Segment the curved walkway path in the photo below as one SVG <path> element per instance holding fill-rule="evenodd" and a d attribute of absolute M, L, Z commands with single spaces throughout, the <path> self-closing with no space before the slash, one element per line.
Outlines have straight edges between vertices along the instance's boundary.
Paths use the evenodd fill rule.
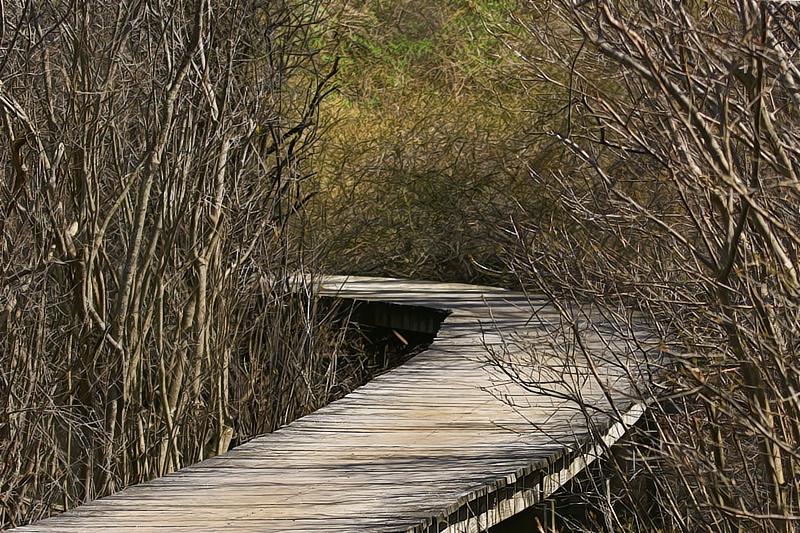
<path fill-rule="evenodd" d="M 585 319 L 569 331 L 583 330 L 580 342 L 563 334 L 561 315 L 549 303 L 497 288 L 373 278 L 324 277 L 318 292 L 323 295 L 451 310 L 430 348 L 400 367 L 382 375 L 347 396 L 271 434 L 259 437 L 225 454 L 22 529 L 29 531 L 163 531 L 167 530 L 292 532 L 359 531 L 404 532 L 480 532 L 542 500 L 590 462 L 639 418 L 644 409 L 629 394 L 644 349 L 621 328 L 611 327 L 607 318 Z M 586 415 L 572 399 L 607 410 L 610 401 L 615 405 L 616 417 Z"/>

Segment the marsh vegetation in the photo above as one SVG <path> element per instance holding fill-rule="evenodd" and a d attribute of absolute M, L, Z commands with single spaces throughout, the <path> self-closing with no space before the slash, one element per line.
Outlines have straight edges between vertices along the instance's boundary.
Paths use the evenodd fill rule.
<path fill-rule="evenodd" d="M 794 530 L 800 512 L 799 293 L 800 161 L 800 8 L 792 2 L 733 0 L 722 2 L 527 2 L 520 0 L 326 0 L 143 2 L 0 0 L 0 395 L 0 526 L 20 525 L 219 453 L 321 405 L 353 376 L 331 374 L 331 356 L 342 344 L 331 314 L 320 307 L 309 286 L 300 291 L 289 280 L 296 271 L 388 275 L 522 287 L 554 298 L 601 304 L 623 320 L 632 309 L 651 320 L 669 360 L 639 392 L 651 408 L 652 422 L 634 446 L 641 459 L 621 480 L 653 479 L 656 505 L 646 511 L 604 515 L 606 529 L 684 531 Z"/>

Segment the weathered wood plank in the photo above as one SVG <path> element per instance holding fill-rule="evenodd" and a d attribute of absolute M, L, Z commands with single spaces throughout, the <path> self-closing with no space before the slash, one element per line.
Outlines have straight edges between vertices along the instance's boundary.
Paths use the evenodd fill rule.
<path fill-rule="evenodd" d="M 605 323 L 599 313 L 584 321 L 586 346 L 591 350 L 595 365 L 591 367 L 570 339 L 559 336 L 561 317 L 546 301 L 494 288 L 373 278 L 325 277 L 319 291 L 322 295 L 427 307 L 451 311 L 431 348 L 401 367 L 379 377 L 340 400 L 269 435 L 265 435 L 222 455 L 33 525 L 24 531 L 151 531 L 180 530 L 293 531 L 479 531 L 530 506 L 562 484 L 598 454 L 594 448 L 575 452 L 588 431 L 584 415 L 562 395 L 579 394 L 585 402 L 607 406 L 608 395 L 633 406 L 625 421 L 612 426 L 606 438 L 614 440 L 642 411 L 626 398 L 641 355 L 627 334 Z M 516 377 L 546 384 L 553 394 L 541 394 L 521 386 L 491 359 L 506 361 Z"/>

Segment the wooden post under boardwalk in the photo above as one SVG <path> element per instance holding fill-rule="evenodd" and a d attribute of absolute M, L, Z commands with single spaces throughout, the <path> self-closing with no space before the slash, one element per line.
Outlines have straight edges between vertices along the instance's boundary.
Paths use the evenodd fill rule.
<path fill-rule="evenodd" d="M 593 371 L 575 342 L 562 335 L 562 317 L 544 300 L 490 287 L 370 278 L 323 277 L 319 294 L 451 310 L 431 347 L 404 365 L 381 376 L 338 401 L 275 432 L 253 440 L 225 454 L 26 527 L 22 531 L 184 531 L 339 532 L 479 532 L 539 502 L 571 478 L 625 432 L 640 417 L 644 408 L 630 397 L 631 379 L 645 356 L 626 332 L 601 321 L 585 320 L 583 343 L 595 365 Z M 586 402 L 604 407 L 614 400 L 620 414 L 614 419 L 598 416 L 590 422 L 601 429 L 590 442 L 588 421 L 565 396 L 577 394 Z M 519 380 L 549 389 L 551 394 L 518 384 Z M 637 332 L 640 343 L 647 332 Z"/>

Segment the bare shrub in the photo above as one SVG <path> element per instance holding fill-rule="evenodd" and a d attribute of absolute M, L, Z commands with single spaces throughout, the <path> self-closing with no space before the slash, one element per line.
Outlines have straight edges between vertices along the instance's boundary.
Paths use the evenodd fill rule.
<path fill-rule="evenodd" d="M 311 376 L 317 371 L 313 310 L 305 296 L 289 294 L 288 274 L 313 262 L 300 248 L 301 210 L 308 195 L 306 159 L 314 140 L 316 113 L 330 75 L 318 69 L 315 48 L 321 5 L 317 0 L 280 1 L 108 2 L 83 0 L 74 2 L 4 1 L 0 39 L 0 110 L 3 176 L 0 209 L 0 389 L 4 401 L 0 429 L 0 526 L 19 525 L 227 450 L 229 444 L 268 430 L 317 405 Z"/>
<path fill-rule="evenodd" d="M 655 418 L 654 437 L 639 449 L 656 489 L 661 510 L 657 524 L 669 530 L 794 530 L 800 508 L 798 385 L 798 251 L 800 146 L 796 52 L 800 35 L 797 6 L 791 3 L 741 1 L 698 3 L 653 1 L 528 3 L 516 18 L 529 29 L 529 44 L 497 31 L 526 58 L 530 78 L 555 89 L 564 103 L 565 125 L 538 133 L 560 140 L 569 155 L 568 173 L 532 174 L 532 179 L 550 188 L 554 212 L 545 217 L 525 212 L 508 231 L 517 249 L 508 262 L 526 284 L 579 300 L 600 302 L 612 309 L 630 305 L 642 310 L 665 340 L 662 348 L 672 354 L 671 363 L 652 379 L 643 395 Z M 639 517 L 652 527 L 654 518 Z"/>

